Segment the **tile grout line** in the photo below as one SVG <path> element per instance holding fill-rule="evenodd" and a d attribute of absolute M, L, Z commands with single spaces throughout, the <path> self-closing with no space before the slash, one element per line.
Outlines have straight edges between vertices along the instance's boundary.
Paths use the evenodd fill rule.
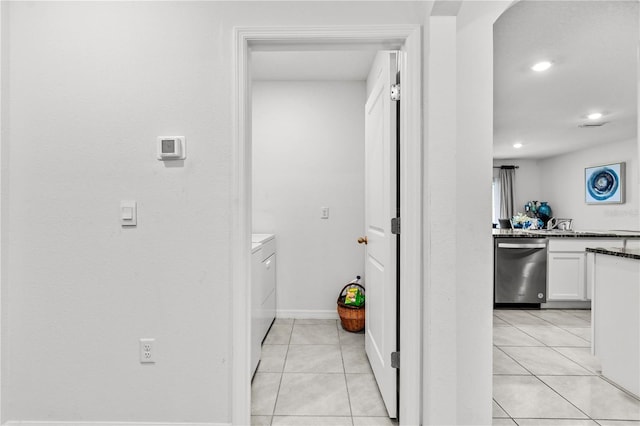
<path fill-rule="evenodd" d="M 513 418 L 511 416 L 502 405 L 500 405 L 496 399 L 492 396 L 492 401 L 502 409 L 509 418 Z"/>
<path fill-rule="evenodd" d="M 606 382 L 627 395 L 640 402 L 640 397 L 637 396 L 622 387 L 616 383 L 610 380 L 601 374 L 596 375 Z"/>
<path fill-rule="evenodd" d="M 589 369 L 576 361 L 570 358 L 561 352 L 556 349 L 556 348 L 561 347 L 570 348 L 574 348 L 576 347 L 555 346 L 554 347 L 550 347 L 553 351 L 559 354 L 568 360 L 579 366 L 581 368 L 590 373 L 591 374 L 585 375 L 587 376 L 595 376 L 600 375 L 596 372 L 594 372 Z M 582 376 L 586 376 L 584 375 L 579 375 Z"/>
<path fill-rule="evenodd" d="M 284 361 L 282 366 L 282 370 L 280 374 L 281 375 L 276 394 L 276 398 L 274 404 L 270 421 L 270 426 L 273 424 L 274 419 L 275 415 L 275 411 L 280 393 L 281 388 L 284 375 L 284 372 L 288 356 L 293 329 L 295 324 L 295 318 L 291 326 L 291 330 L 289 335 L 289 339 L 287 345 L 287 349 L 285 355 Z"/>
<path fill-rule="evenodd" d="M 574 313 L 567 311 L 569 310 L 562 309 L 564 310 L 560 310 L 565 313 L 581 320 L 586 321 L 588 321 L 584 319 L 579 316 L 574 314 Z M 582 309 L 579 311 L 586 311 L 586 309 Z"/>
<path fill-rule="evenodd" d="M 599 375 L 597 373 L 593 373 L 584 366 L 568 357 L 555 349 L 557 347 L 547 346 L 501 346 L 493 345 L 529 373 L 534 376 L 538 375 L 521 363 L 513 356 L 507 352 L 503 350 L 504 347 L 519 348 L 547 348 L 560 355 L 567 360 L 576 365 L 582 369 L 586 372 L 591 374 L 568 374 L 564 373 L 556 374 L 541 374 L 547 376 L 569 376 L 574 377 L 595 376 Z M 516 376 L 519 374 L 494 374 L 500 376 L 505 375 L 512 375 Z"/>
<path fill-rule="evenodd" d="M 535 376 L 535 374 L 523 365 L 509 354 L 503 350 L 501 349 L 503 348 L 494 345 L 494 346 L 521 367 L 531 375 Z M 523 346 L 515 346 L 518 347 L 525 347 Z M 506 374 L 504 375 L 508 375 L 510 374 Z"/>
<path fill-rule="evenodd" d="M 539 377 L 535 376 L 539 381 L 558 395 L 563 399 L 568 402 L 568 403 L 586 416 L 588 420 L 593 420 L 593 419 L 589 414 L 585 412 L 570 401 L 561 394 L 555 389 L 545 382 Z"/>
<path fill-rule="evenodd" d="M 577 335 L 566 329 L 568 326 L 558 324 L 546 319 L 530 313 L 526 311 L 521 312 L 525 312 L 532 317 L 548 323 L 552 326 L 560 329 L 576 337 L 577 337 L 585 342 L 591 344 L 587 340 Z M 520 328 L 520 326 L 528 326 L 526 324 L 512 325 L 524 333 L 528 335 L 536 340 L 540 340 L 532 336 L 525 331 Z M 543 342 L 541 342 L 547 346 L 552 347 L 551 345 L 548 345 Z M 571 328 L 587 328 L 585 327 L 576 327 Z M 591 324 L 589 322 L 589 328 L 591 328 Z M 530 325 L 534 327 L 537 325 Z M 581 320 L 581 318 L 575 317 Z M 559 311 L 562 312 L 564 311 Z"/>
<path fill-rule="evenodd" d="M 567 328 L 563 327 L 560 328 L 562 329 L 568 333 L 569 333 L 581 339 L 590 344 L 592 343 L 589 341 L 588 341 L 581 336 L 575 333 L 574 333 Z M 568 327 L 571 328 L 586 328 L 588 327 Z M 592 328 L 590 327 L 588 328 L 590 329 Z"/>
<path fill-rule="evenodd" d="M 528 333 L 527 332 L 527 331 L 522 329 L 518 326 L 513 326 L 523 333 L 537 341 L 538 341 L 547 347 L 554 347 L 550 344 L 548 344 L 543 342 L 539 339 Z M 589 343 L 589 347 L 590 346 L 590 342 L 588 342 L 580 337 L 575 335 L 574 335 L 563 328 L 554 324 L 550 323 L 553 327 L 557 328 L 572 335 L 586 343 Z M 587 347 L 585 346 L 565 346 L 568 347 Z M 560 345 L 555 345 L 558 346 Z"/>
<path fill-rule="evenodd" d="M 353 412 L 351 404 L 351 398 L 350 394 L 346 376 L 346 368 L 344 360 L 343 347 L 340 340 L 340 333 L 338 321 L 336 321 L 336 330 L 338 334 L 338 342 L 340 350 L 340 355 L 342 363 L 343 372 L 344 376 L 343 376 L 347 393 L 347 398 L 349 406 L 351 425 L 353 426 L 355 425 L 353 416 Z"/>

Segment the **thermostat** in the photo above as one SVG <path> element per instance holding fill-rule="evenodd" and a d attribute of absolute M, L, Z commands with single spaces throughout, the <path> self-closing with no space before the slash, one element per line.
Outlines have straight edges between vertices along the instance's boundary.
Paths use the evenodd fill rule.
<path fill-rule="evenodd" d="M 186 158 L 185 143 L 185 136 L 162 136 L 157 138 L 157 156 L 158 160 L 178 160 Z"/>

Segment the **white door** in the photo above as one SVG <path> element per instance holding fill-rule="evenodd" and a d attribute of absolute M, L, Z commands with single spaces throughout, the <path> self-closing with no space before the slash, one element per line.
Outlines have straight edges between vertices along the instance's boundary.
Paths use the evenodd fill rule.
<path fill-rule="evenodd" d="M 396 332 L 397 317 L 396 256 L 396 235 L 391 234 L 391 219 L 396 217 L 396 181 L 396 104 L 391 99 L 391 85 L 396 79 L 396 52 L 379 52 L 375 59 L 367 80 L 368 96 L 365 109 L 365 230 L 367 238 L 365 269 L 366 305 L 365 348 L 390 418 L 397 417 L 397 370 L 391 367 L 391 353 L 397 349 Z"/>

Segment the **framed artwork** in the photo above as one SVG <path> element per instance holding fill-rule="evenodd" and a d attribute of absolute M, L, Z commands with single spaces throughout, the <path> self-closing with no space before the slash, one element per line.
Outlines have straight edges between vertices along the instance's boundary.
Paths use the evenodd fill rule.
<path fill-rule="evenodd" d="M 599 204 L 624 203 L 625 162 L 585 168 L 585 200 L 587 204 Z"/>

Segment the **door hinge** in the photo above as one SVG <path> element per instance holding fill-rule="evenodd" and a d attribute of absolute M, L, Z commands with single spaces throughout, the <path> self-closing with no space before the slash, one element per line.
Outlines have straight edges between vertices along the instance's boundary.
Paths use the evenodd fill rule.
<path fill-rule="evenodd" d="M 394 101 L 399 101 L 401 97 L 400 94 L 400 84 L 392 84 L 391 87 L 391 100 Z"/>
<path fill-rule="evenodd" d="M 398 235 L 401 233 L 400 226 L 400 219 L 399 217 L 397 218 L 392 218 L 391 221 L 391 233 L 397 235 Z"/>
<path fill-rule="evenodd" d="M 391 353 L 391 367 L 396 369 L 400 368 L 400 352 L 398 351 Z"/>

